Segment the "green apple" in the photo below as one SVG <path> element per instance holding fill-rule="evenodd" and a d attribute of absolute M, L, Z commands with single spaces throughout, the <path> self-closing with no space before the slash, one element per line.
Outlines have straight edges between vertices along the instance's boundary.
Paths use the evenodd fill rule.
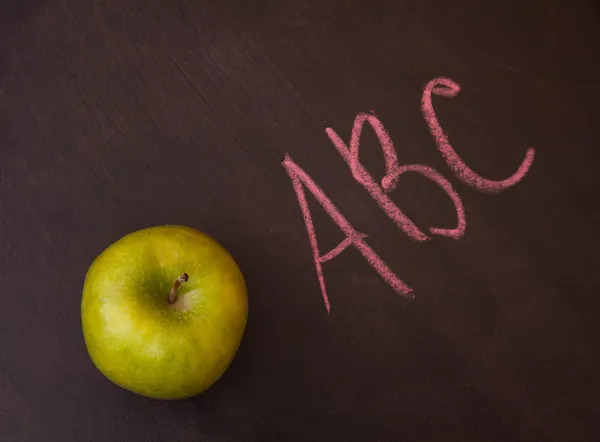
<path fill-rule="evenodd" d="M 147 228 L 128 234 L 111 245 L 96 258 L 89 268 L 84 282 L 81 309 L 82 328 L 86 347 L 94 364 L 104 376 L 122 388 L 151 398 L 178 399 L 196 396 L 211 387 L 226 371 L 236 355 L 246 327 L 248 311 L 246 284 L 238 266 L 230 254 L 210 236 L 190 227 L 166 225 Z"/>

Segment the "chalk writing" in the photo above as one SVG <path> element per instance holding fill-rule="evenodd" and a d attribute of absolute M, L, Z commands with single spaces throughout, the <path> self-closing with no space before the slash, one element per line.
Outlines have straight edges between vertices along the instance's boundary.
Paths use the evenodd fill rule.
<path fill-rule="evenodd" d="M 417 164 L 399 165 L 396 150 L 389 134 L 377 116 L 372 113 L 359 113 L 354 120 L 349 143 L 345 143 L 335 130 L 328 127 L 325 131 L 330 140 L 350 169 L 353 177 L 369 194 L 392 221 L 413 240 L 422 241 L 431 239 L 405 215 L 387 195 L 396 185 L 401 174 L 409 172 L 419 173 L 439 186 L 453 202 L 457 218 L 457 225 L 453 228 L 429 227 L 429 233 L 458 239 L 464 235 L 466 228 L 465 210 L 459 195 L 450 182 L 441 174 L 429 166 Z M 304 219 L 325 307 L 329 313 L 331 309 L 323 273 L 322 264 L 336 257 L 349 247 L 354 246 L 379 275 L 398 293 L 413 298 L 412 291 L 389 267 L 365 241 L 367 235 L 356 230 L 310 176 L 286 154 L 282 164 L 290 178 Z M 528 149 L 521 164 L 515 173 L 505 180 L 497 181 L 484 178 L 469 168 L 452 147 L 438 120 L 432 104 L 432 94 L 447 97 L 456 97 L 461 87 L 452 80 L 445 78 L 436 78 L 427 83 L 422 94 L 421 109 L 433 137 L 445 161 L 461 182 L 482 192 L 495 193 L 502 191 L 521 181 L 531 166 L 534 158 L 534 148 Z M 336 247 L 322 255 L 319 250 L 317 238 L 304 188 L 308 190 L 335 223 L 346 236 Z M 365 122 L 369 123 L 378 138 L 385 161 L 386 171 L 380 186 L 359 160 L 361 132 Z"/>
<path fill-rule="evenodd" d="M 357 231 L 341 213 L 310 176 L 286 154 L 283 165 L 291 179 L 304 219 L 313 255 L 314 263 L 321 289 L 322 295 L 327 311 L 330 312 L 330 305 L 327 293 L 326 286 L 322 270 L 322 263 L 329 261 L 341 253 L 351 245 L 355 247 L 367 261 L 396 292 L 406 295 L 410 294 L 412 290 L 402 282 L 365 241 L 366 235 Z M 315 229 L 303 186 L 307 188 L 346 236 L 344 240 L 329 252 L 324 255 L 320 255 Z"/>
<path fill-rule="evenodd" d="M 500 181 L 489 180 L 482 177 L 467 166 L 451 145 L 438 120 L 432 104 L 432 94 L 438 95 L 451 98 L 457 96 L 460 90 L 460 86 L 455 82 L 449 79 L 441 77 L 431 80 L 425 87 L 422 96 L 422 112 L 439 149 L 448 165 L 457 176 L 463 183 L 483 192 L 492 193 L 496 193 L 506 189 L 518 183 L 525 176 L 532 164 L 534 159 L 534 148 L 529 148 L 526 152 L 525 157 L 521 164 L 515 173 L 507 179 Z"/>
<path fill-rule="evenodd" d="M 385 193 L 394 189 L 399 176 L 407 172 L 417 172 L 439 185 L 450 197 L 453 201 L 458 218 L 457 227 L 452 229 L 430 228 L 430 233 L 458 238 L 463 235 L 466 225 L 463 205 L 458 194 L 444 177 L 432 168 L 422 165 L 413 165 L 399 166 L 394 145 L 388 133 L 379 119 L 373 114 L 359 113 L 355 119 L 352 131 L 349 148 L 338 134 L 331 128 L 327 128 L 326 132 L 334 145 L 351 170 L 354 177 L 368 192 L 390 218 L 410 237 L 420 242 L 429 239 L 397 206 Z M 369 122 L 376 134 L 383 150 L 386 166 L 386 174 L 382 179 L 382 186 L 380 187 L 361 163 L 359 157 L 359 146 L 362 129 L 365 121 Z"/>

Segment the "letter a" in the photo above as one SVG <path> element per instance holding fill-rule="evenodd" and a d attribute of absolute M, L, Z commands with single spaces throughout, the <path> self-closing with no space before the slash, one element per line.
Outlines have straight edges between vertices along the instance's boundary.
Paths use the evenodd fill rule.
<path fill-rule="evenodd" d="M 364 240 L 366 235 L 358 232 L 340 212 L 322 190 L 303 169 L 294 162 L 287 154 L 282 164 L 291 179 L 302 213 L 307 231 L 313 255 L 314 262 L 324 302 L 328 313 L 331 311 L 321 264 L 334 258 L 350 246 L 354 246 L 379 275 L 399 294 L 412 297 L 412 289 L 402 282 L 398 277 L 382 260 L 376 253 Z M 308 189 L 331 218 L 346 236 L 337 246 L 324 255 L 319 252 L 318 244 L 312 218 L 304 188 Z"/>

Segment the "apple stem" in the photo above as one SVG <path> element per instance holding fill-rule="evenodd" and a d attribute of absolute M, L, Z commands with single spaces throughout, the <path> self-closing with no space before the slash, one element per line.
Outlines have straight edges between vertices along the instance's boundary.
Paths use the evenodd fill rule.
<path fill-rule="evenodd" d="M 174 283 L 169 295 L 168 300 L 169 304 L 173 304 L 176 301 L 177 297 L 177 291 L 180 285 L 183 283 L 188 281 L 188 275 L 187 273 L 183 273 L 182 275 L 178 277 Z"/>

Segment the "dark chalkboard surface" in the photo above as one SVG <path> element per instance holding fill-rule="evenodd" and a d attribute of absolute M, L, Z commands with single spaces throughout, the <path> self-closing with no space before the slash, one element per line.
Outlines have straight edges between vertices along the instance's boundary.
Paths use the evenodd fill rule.
<path fill-rule="evenodd" d="M 600 10 L 597 3 L 584 1 L 378 1 L 157 1 L 3 0 L 0 4 L 0 436 L 3 441 L 592 441 L 600 438 L 600 322 L 598 168 Z M 130 231 L 161 224 L 185 224 L 211 234 L 233 254 L 247 279 L 250 306 L 248 327 L 234 364 L 214 387 L 195 399 L 173 402 L 146 399 L 113 386 L 92 365 L 81 334 L 80 306 L 83 277 L 96 254 Z"/>

